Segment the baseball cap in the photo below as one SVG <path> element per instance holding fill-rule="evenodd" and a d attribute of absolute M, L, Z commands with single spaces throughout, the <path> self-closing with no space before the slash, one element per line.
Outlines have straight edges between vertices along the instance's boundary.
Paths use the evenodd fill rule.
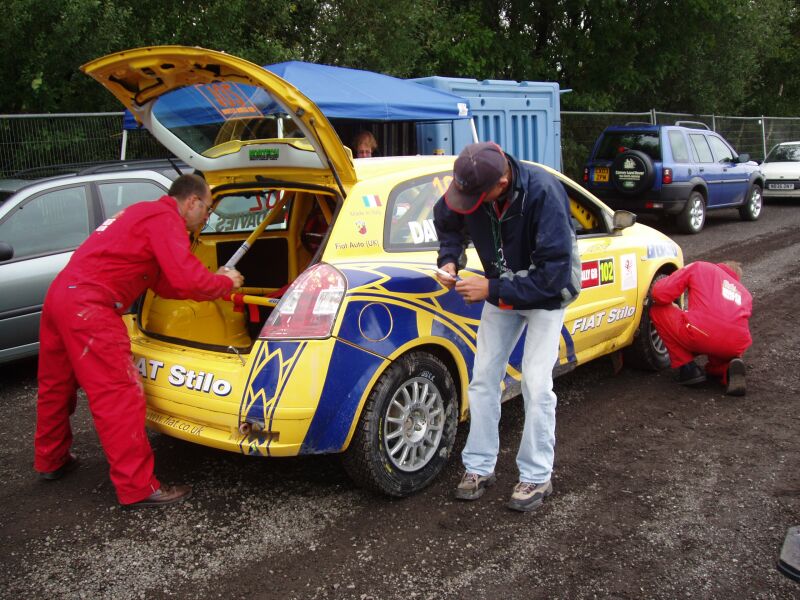
<path fill-rule="evenodd" d="M 482 142 L 468 145 L 461 151 L 454 164 L 453 180 L 444 196 L 445 202 L 450 209 L 461 214 L 469 214 L 475 211 L 482 202 L 485 196 L 497 183 L 504 174 L 507 166 L 507 160 L 500 146 L 493 142 Z"/>

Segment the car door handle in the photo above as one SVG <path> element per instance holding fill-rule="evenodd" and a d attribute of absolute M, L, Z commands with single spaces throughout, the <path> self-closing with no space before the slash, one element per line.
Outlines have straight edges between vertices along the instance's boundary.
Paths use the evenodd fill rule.
<path fill-rule="evenodd" d="M 702 167 L 700 167 L 699 169 L 699 173 L 700 171 L 701 173 L 704 172 L 704 168 Z"/>

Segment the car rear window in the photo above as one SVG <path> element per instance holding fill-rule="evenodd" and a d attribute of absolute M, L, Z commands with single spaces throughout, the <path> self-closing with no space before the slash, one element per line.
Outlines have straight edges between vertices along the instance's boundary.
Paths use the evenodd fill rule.
<path fill-rule="evenodd" d="M 652 160 L 661 160 L 661 153 L 659 141 L 659 136 L 657 132 L 643 132 L 628 131 L 624 132 L 605 132 L 601 140 L 596 154 L 595 159 L 613 160 L 620 153 L 627 150 L 636 150 L 646 153 Z"/>
<path fill-rule="evenodd" d="M 452 179 L 452 171 L 431 175 L 427 175 L 410 181 L 406 181 L 394 188 L 389 197 L 387 212 L 387 221 L 385 226 L 384 245 L 388 251 L 405 251 L 429 249 L 438 249 L 439 245 L 433 221 L 433 207 L 448 187 Z"/>
<path fill-rule="evenodd" d="M 673 158 L 674 161 L 680 163 L 686 163 L 691 162 L 691 159 L 684 135 L 679 131 L 669 131 L 668 135 Z"/>
<path fill-rule="evenodd" d="M 217 201 L 216 205 L 202 233 L 251 233 L 267 217 L 268 213 L 280 203 L 282 203 L 281 214 L 276 217 L 271 224 L 267 226 L 267 230 L 286 230 L 288 222 L 288 203 L 282 202 L 287 191 L 283 190 L 270 190 L 266 189 L 227 194 Z"/>

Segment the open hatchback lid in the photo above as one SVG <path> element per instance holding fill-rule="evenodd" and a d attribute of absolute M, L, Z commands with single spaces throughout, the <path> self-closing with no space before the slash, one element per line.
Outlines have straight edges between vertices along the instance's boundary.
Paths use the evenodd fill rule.
<path fill-rule="evenodd" d="M 219 52 L 195 47 L 159 46 L 128 50 L 93 60 L 80 69 L 101 83 L 168 149 L 192 167 L 203 172 L 211 184 L 253 179 L 257 176 L 339 187 L 341 192 L 355 182 L 355 173 L 351 155 L 345 148 L 332 126 L 316 105 L 291 84 L 267 70 L 246 60 Z"/>

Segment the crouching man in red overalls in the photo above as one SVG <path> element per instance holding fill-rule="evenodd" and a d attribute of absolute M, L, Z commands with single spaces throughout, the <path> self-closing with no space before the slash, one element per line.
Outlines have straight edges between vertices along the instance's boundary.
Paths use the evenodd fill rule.
<path fill-rule="evenodd" d="M 121 504 L 135 506 L 160 506 L 186 499 L 192 492 L 190 485 L 162 485 L 154 475 L 154 458 L 145 430 L 145 400 L 139 376 L 132 359 L 128 334 L 120 315 L 148 288 L 163 297 L 178 299 L 214 300 L 241 286 L 244 280 L 237 270 L 221 268 L 214 275 L 191 253 L 188 233 L 202 227 L 209 216 L 212 199 L 210 189 L 201 176 L 183 175 L 175 180 L 168 194 L 155 201 L 136 203 L 102 224 L 77 250 L 49 288 L 43 308 L 40 332 L 37 418 L 34 467 L 46 481 L 58 479 L 78 466 L 78 459 L 70 453 L 72 438 L 70 418 L 75 411 L 78 387 L 84 388 L 97 433 L 110 467 L 110 476 Z"/>
<path fill-rule="evenodd" d="M 672 367 L 678 369 L 678 382 L 685 385 L 694 385 L 706 381 L 706 374 L 719 379 L 726 388 L 726 394 L 740 396 L 745 394 L 745 368 L 741 356 L 752 343 L 748 322 L 752 309 L 752 296 L 741 282 L 741 266 L 735 262 L 718 263 L 694 262 L 656 283 L 652 290 L 651 319 L 669 352 Z M 684 311 L 673 304 L 684 292 L 688 290 L 688 310 Z M 709 357 L 704 373 L 694 361 L 695 356 L 705 354 Z"/>

